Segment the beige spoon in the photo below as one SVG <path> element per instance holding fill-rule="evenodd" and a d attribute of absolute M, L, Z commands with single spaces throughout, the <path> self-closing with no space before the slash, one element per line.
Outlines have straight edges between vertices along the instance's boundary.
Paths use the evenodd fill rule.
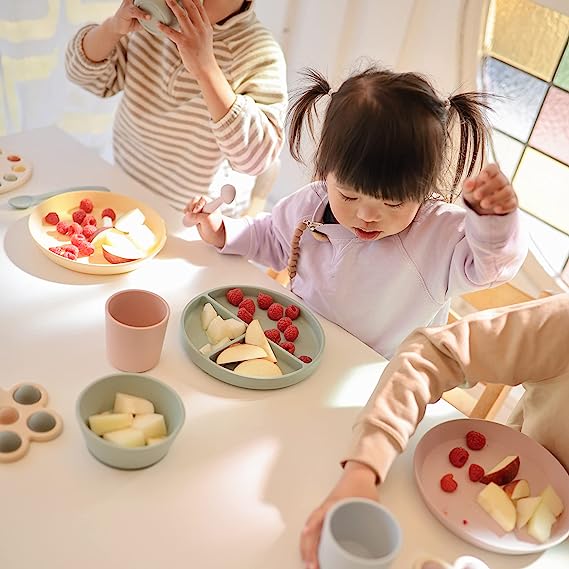
<path fill-rule="evenodd" d="M 234 186 L 229 184 L 225 184 L 221 189 L 219 197 L 205 204 L 200 213 L 210 214 L 217 210 L 223 203 L 228 204 L 232 203 L 236 196 L 236 190 Z M 183 221 L 184 225 L 188 227 L 195 225 L 195 223 L 189 220 L 187 213 Z"/>

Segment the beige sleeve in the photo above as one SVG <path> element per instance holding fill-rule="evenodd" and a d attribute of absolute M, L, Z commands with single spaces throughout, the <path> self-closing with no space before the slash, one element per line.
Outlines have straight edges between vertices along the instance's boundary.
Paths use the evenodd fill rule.
<path fill-rule="evenodd" d="M 438 400 L 443 392 L 465 383 L 472 386 L 480 381 L 510 385 L 530 384 L 566 375 L 569 386 L 569 294 L 563 294 L 496 310 L 480 312 L 452 324 L 437 328 L 420 329 L 412 333 L 401 345 L 397 353 L 383 373 L 379 383 L 355 424 L 351 447 L 343 462 L 351 460 L 366 464 L 376 472 L 379 480 L 383 480 L 396 456 L 405 449 L 410 438 L 424 415 L 427 404 Z"/>

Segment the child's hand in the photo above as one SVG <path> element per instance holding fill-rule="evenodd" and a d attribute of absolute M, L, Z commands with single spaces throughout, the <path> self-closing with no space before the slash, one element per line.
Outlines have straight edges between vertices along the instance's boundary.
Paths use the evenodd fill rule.
<path fill-rule="evenodd" d="M 111 20 L 113 32 L 118 36 L 122 36 L 141 28 L 139 21 L 141 19 L 150 19 L 151 16 L 133 4 L 133 0 L 122 0 L 121 4 L 116 13 L 112 16 Z"/>
<path fill-rule="evenodd" d="M 497 165 L 493 164 L 484 168 L 478 176 L 469 178 L 464 182 L 463 189 L 463 198 L 473 210 L 480 215 L 501 215 L 510 213 L 518 207 L 518 200 L 514 190 L 506 176 L 501 172 Z"/>
<path fill-rule="evenodd" d="M 180 27 L 180 32 L 162 24 L 157 24 L 167 37 L 176 44 L 182 60 L 186 68 L 196 76 L 209 67 L 216 65 L 213 47 L 213 29 L 206 12 L 200 0 L 181 0 L 183 8 L 174 0 L 166 0 L 167 4 L 175 15 Z"/>
<path fill-rule="evenodd" d="M 184 210 L 184 224 L 190 226 L 197 225 L 198 231 L 202 239 L 206 242 L 219 248 L 224 247 L 226 238 L 223 217 L 219 211 L 217 210 L 210 214 L 206 213 L 202 213 L 203 208 L 207 203 L 204 197 L 192 199 L 186 206 Z"/>
<path fill-rule="evenodd" d="M 367 466 L 356 462 L 348 462 L 341 479 L 320 507 L 313 512 L 308 519 L 301 535 L 300 547 L 302 559 L 307 569 L 319 569 L 318 558 L 318 550 L 324 519 L 328 511 L 340 500 L 346 498 L 362 497 L 378 501 L 378 494 L 375 482 L 376 477 L 374 472 Z"/>

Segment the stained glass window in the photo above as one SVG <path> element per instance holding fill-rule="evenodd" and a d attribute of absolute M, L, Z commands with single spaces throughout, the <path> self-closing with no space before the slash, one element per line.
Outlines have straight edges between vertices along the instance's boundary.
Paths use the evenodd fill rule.
<path fill-rule="evenodd" d="M 502 169 L 513 181 L 533 239 L 551 269 L 569 284 L 569 15 L 563 14 L 530 0 L 491 0 L 484 37 L 484 55 L 481 67 L 481 85 L 484 90 L 499 96 L 492 104 L 493 112 L 490 119 L 494 131 L 493 154 Z"/>

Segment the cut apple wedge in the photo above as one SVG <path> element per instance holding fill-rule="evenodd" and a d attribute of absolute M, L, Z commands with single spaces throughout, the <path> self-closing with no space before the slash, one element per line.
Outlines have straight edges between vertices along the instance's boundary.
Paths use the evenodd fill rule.
<path fill-rule="evenodd" d="M 554 514 L 549 508 L 547 504 L 542 499 L 529 521 L 527 525 L 528 534 L 541 543 L 547 542 L 551 535 L 551 529 L 556 520 L 556 516 Z"/>
<path fill-rule="evenodd" d="M 227 336 L 225 328 L 225 322 L 221 316 L 217 315 L 211 321 L 207 329 L 206 333 L 210 341 L 210 343 L 215 344 L 219 342 L 222 338 Z"/>
<path fill-rule="evenodd" d="M 266 357 L 265 351 L 260 347 L 247 344 L 236 344 L 225 349 L 217 357 L 216 362 L 221 365 L 236 362 L 242 362 L 249 360 L 257 359 Z"/>
<path fill-rule="evenodd" d="M 551 511 L 556 517 L 560 516 L 564 510 L 564 506 L 562 500 L 554 490 L 551 485 L 548 485 L 541 494 L 541 498 Z"/>
<path fill-rule="evenodd" d="M 518 456 L 508 456 L 499 463 L 484 475 L 480 480 L 481 483 L 488 484 L 492 482 L 500 486 L 502 486 L 514 480 L 518 473 L 520 465 L 520 461 Z"/>
<path fill-rule="evenodd" d="M 498 485 L 493 482 L 489 482 L 487 486 L 478 494 L 477 501 L 482 508 L 497 522 L 504 531 L 509 532 L 515 528 L 516 520 L 516 509 L 513 502 L 503 490 Z"/>
<path fill-rule="evenodd" d="M 253 320 L 247 328 L 245 335 L 245 343 L 248 344 L 257 346 L 261 348 L 265 351 L 268 358 L 271 362 L 276 363 L 277 360 L 258 320 Z"/>
<path fill-rule="evenodd" d="M 517 479 L 510 482 L 505 485 L 503 489 L 513 501 L 530 496 L 530 487 L 528 481 L 524 479 Z"/>
<path fill-rule="evenodd" d="M 103 242 L 102 249 L 104 258 L 111 264 L 118 264 L 138 260 L 144 257 L 145 253 L 134 246 L 135 245 L 116 247 Z"/>
<path fill-rule="evenodd" d="M 217 312 L 211 303 L 205 303 L 203 307 L 201 314 L 201 325 L 203 330 L 206 331 L 213 320 L 217 315 Z"/>
<path fill-rule="evenodd" d="M 167 433 L 165 421 L 163 415 L 155 413 L 150 413 L 148 414 L 140 414 L 134 417 L 132 424 L 132 428 L 137 429 L 143 432 L 145 440 L 148 440 L 149 438 L 166 436 Z"/>
<path fill-rule="evenodd" d="M 101 227 L 96 229 L 92 236 L 88 239 L 95 248 L 101 245 L 106 242 L 107 232 L 113 229 L 109 227 Z"/>
<path fill-rule="evenodd" d="M 145 222 L 145 217 L 141 210 L 137 208 L 129 211 L 124 214 L 116 219 L 115 224 L 115 228 L 120 231 L 127 233 L 130 233 L 132 230 L 141 225 Z"/>
<path fill-rule="evenodd" d="M 137 248 L 147 253 L 154 247 L 157 241 L 156 237 L 150 228 L 146 224 L 135 226 L 128 232 L 128 237 L 134 245 Z"/>
<path fill-rule="evenodd" d="M 90 429 L 96 434 L 100 436 L 106 433 L 123 429 L 132 425 L 133 421 L 133 416 L 129 413 L 110 413 L 106 412 L 104 413 L 89 416 L 88 421 Z"/>
<path fill-rule="evenodd" d="M 145 414 L 154 413 L 155 409 L 153 403 L 147 399 L 128 394 L 117 392 L 115 395 L 114 407 L 113 412 L 118 413 Z"/>
<path fill-rule="evenodd" d="M 264 358 L 262 359 L 255 359 L 244 361 L 237 365 L 233 371 L 239 375 L 258 378 L 268 378 L 282 376 L 282 372 L 276 364 Z"/>
<path fill-rule="evenodd" d="M 516 503 L 517 518 L 516 523 L 516 528 L 521 529 L 525 527 L 539 505 L 541 501 L 541 497 L 537 496 L 532 497 L 528 497 L 519 499 Z"/>
<path fill-rule="evenodd" d="M 120 446 L 128 448 L 133 448 L 145 446 L 145 440 L 143 432 L 137 429 L 131 428 L 128 428 L 116 431 L 110 432 L 103 435 L 104 439 Z"/>
<path fill-rule="evenodd" d="M 234 339 L 244 334 L 247 327 L 246 323 L 240 320 L 237 320 L 233 318 L 230 318 L 224 321 L 226 334 L 230 339 Z"/>

